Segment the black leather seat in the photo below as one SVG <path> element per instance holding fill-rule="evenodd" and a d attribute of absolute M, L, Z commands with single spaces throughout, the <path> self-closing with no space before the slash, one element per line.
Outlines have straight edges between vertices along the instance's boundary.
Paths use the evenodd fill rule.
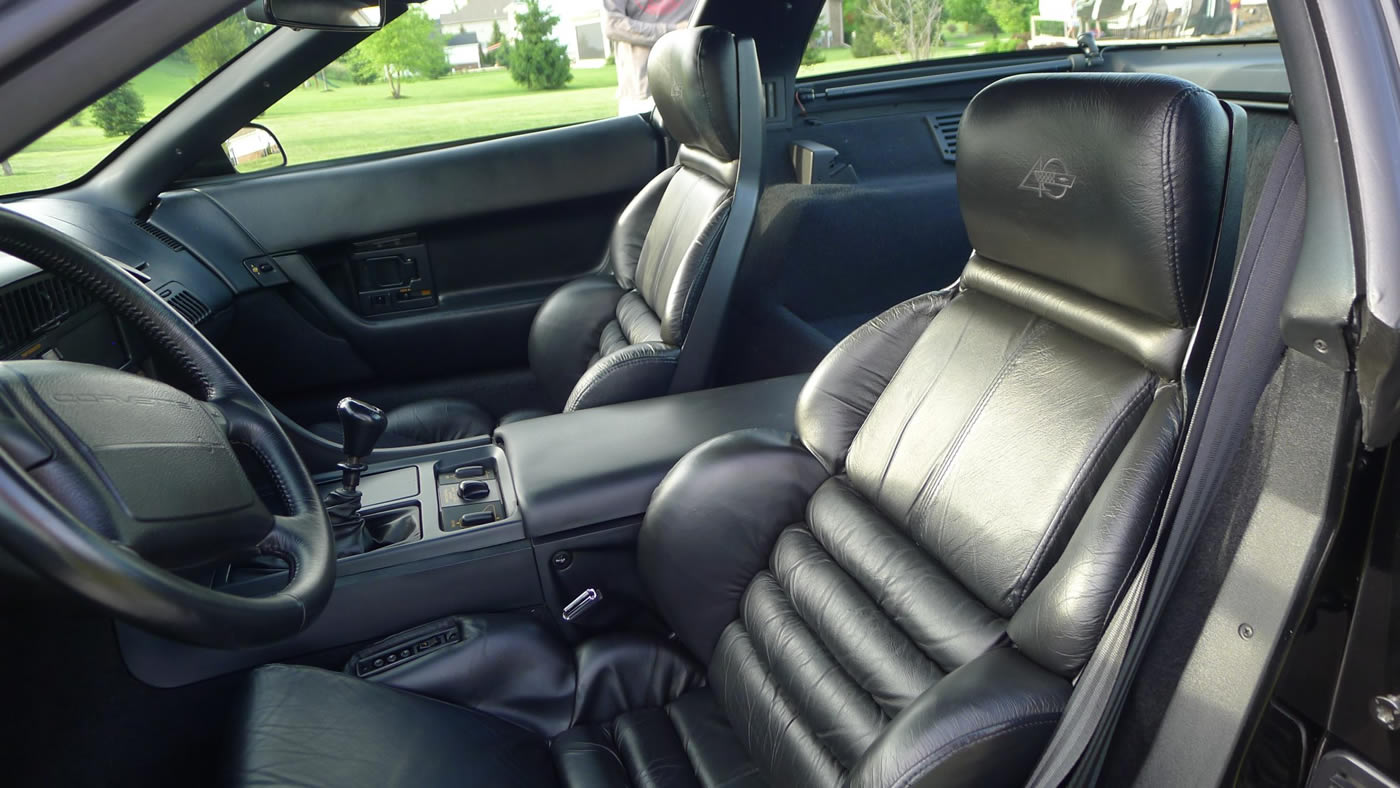
<path fill-rule="evenodd" d="M 275 667 L 253 673 L 235 772 L 247 784 L 799 785 L 810 786 L 1009 785 L 1029 776 L 1134 564 L 1171 469 L 1184 406 L 1177 380 L 1213 253 L 1230 142 L 1225 111 L 1207 91 L 1169 77 L 1119 74 L 1013 76 L 985 89 L 966 110 L 960 133 L 959 197 L 975 251 L 958 285 L 899 305 L 857 330 L 821 363 L 798 400 L 798 436 L 751 430 L 714 439 L 686 456 L 656 490 L 639 539 L 639 563 L 658 609 L 675 632 L 672 642 L 613 634 L 570 648 L 524 617 L 488 616 L 465 620 L 462 649 L 384 679 L 440 702 L 314 669 Z"/>
<path fill-rule="evenodd" d="M 759 84 L 739 85 L 736 41 L 729 32 L 710 26 L 670 32 L 656 44 L 648 62 L 648 78 L 667 133 L 680 145 L 675 164 L 653 179 L 622 212 L 611 236 L 604 273 L 582 277 L 561 287 L 543 304 L 532 325 L 528 348 L 530 366 L 553 410 L 512 412 L 499 423 L 671 393 L 672 382 L 721 233 L 731 215 L 740 151 L 739 111 L 741 90 L 760 91 Z M 389 426 L 380 446 L 418 445 L 491 433 L 498 421 L 475 403 L 451 398 L 421 401 L 388 411 Z M 341 438 L 338 424 L 316 424 L 311 430 L 337 443 Z"/>

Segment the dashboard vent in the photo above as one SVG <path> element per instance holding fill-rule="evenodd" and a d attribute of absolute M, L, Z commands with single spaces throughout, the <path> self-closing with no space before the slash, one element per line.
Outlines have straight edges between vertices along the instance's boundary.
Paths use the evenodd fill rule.
<path fill-rule="evenodd" d="M 138 227 L 154 237 L 166 246 L 177 252 L 185 250 L 185 246 L 172 236 L 155 226 L 146 221 L 137 219 L 133 221 Z"/>
<path fill-rule="evenodd" d="M 156 293 L 192 324 L 197 324 L 209 316 L 211 311 L 206 304 L 177 281 L 170 281 L 156 289 Z"/>
<path fill-rule="evenodd" d="M 956 161 L 957 145 L 961 113 L 944 113 L 926 115 L 926 121 L 937 143 L 943 159 L 950 163 Z"/>
<path fill-rule="evenodd" d="M 56 326 L 69 316 L 93 302 L 93 296 L 70 282 L 49 276 L 42 276 L 0 293 L 0 357 L 8 358 L 22 351 L 31 339 Z"/>

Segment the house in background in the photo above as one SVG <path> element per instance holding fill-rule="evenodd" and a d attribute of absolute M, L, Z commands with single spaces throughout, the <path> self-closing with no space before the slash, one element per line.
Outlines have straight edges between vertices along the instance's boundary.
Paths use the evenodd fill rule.
<path fill-rule="evenodd" d="M 582 67 L 602 66 L 611 53 L 610 46 L 603 33 L 604 12 L 600 0 L 541 0 L 541 6 L 560 19 L 554 30 L 554 36 L 567 48 L 571 61 Z M 475 33 L 480 48 L 490 41 L 493 25 L 498 23 L 507 40 L 517 37 L 515 15 L 524 10 L 525 4 L 516 0 L 459 0 L 456 10 L 442 14 L 438 20 L 442 32 L 450 37 L 465 33 Z"/>
<path fill-rule="evenodd" d="M 482 64 L 482 46 L 475 32 L 468 31 L 455 33 L 449 37 L 445 43 L 445 49 L 448 61 L 454 73 L 478 69 Z"/>

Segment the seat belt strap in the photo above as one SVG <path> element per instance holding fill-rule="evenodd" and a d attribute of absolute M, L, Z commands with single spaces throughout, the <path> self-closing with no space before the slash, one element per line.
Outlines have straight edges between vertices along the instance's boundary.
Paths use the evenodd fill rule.
<path fill-rule="evenodd" d="M 1190 417 L 1177 473 L 1163 509 L 1162 523 L 1074 688 L 1057 729 L 1027 784 L 1033 788 L 1056 788 L 1074 774 L 1076 784 L 1093 782 L 1154 624 L 1189 554 L 1212 503 L 1248 428 L 1257 402 L 1284 350 L 1279 318 L 1301 245 L 1305 195 L 1300 135 L 1296 123 L 1290 123 L 1277 148 L 1256 210 L 1201 385 L 1200 397 Z M 1154 584 L 1153 569 L 1161 561 Z"/>

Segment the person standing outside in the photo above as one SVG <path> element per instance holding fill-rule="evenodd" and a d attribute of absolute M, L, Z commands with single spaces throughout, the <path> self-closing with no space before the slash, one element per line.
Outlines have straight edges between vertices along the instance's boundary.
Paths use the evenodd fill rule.
<path fill-rule="evenodd" d="M 648 57 L 652 47 L 665 33 L 688 26 L 696 0 L 602 0 L 606 14 L 605 35 L 616 44 L 614 54 L 618 76 L 619 115 L 639 114 L 650 111 L 654 106 L 649 90 L 646 71 Z"/>

